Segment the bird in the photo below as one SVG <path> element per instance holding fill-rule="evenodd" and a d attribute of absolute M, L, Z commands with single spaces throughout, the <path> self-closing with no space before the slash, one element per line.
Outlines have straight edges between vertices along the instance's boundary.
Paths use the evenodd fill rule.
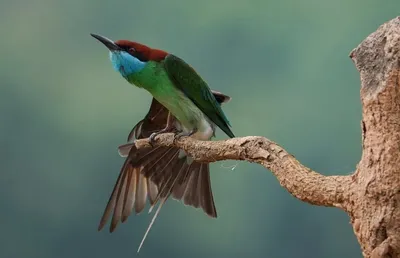
<path fill-rule="evenodd" d="M 129 83 L 150 93 L 153 98 L 150 108 L 146 116 L 134 126 L 128 136 L 127 143 L 120 145 L 117 150 L 121 156 L 126 158 L 109 199 L 98 227 L 99 232 L 103 228 L 111 216 L 110 233 L 115 230 L 119 222 L 125 222 L 134 208 L 136 214 L 143 211 L 148 197 L 151 206 L 149 212 L 159 203 L 158 207 L 138 249 L 139 252 L 162 206 L 171 195 L 173 199 L 182 200 L 184 204 L 197 208 L 201 208 L 209 217 L 216 218 L 217 214 L 212 193 L 210 177 L 209 164 L 195 161 L 181 149 L 174 147 L 151 146 L 138 149 L 134 143 L 135 139 L 149 138 L 150 143 L 154 142 L 156 136 L 162 133 L 173 132 L 176 137 L 190 136 L 195 139 L 208 141 L 215 136 L 216 127 L 220 128 L 228 137 L 234 138 L 230 123 L 222 109 L 220 104 L 230 101 L 230 97 L 220 92 L 212 90 L 197 72 L 188 64 L 180 58 L 163 50 L 155 49 L 134 41 L 126 40 L 113 41 L 103 36 L 91 33 L 90 35 L 105 45 L 109 51 L 109 57 L 113 67 Z"/>

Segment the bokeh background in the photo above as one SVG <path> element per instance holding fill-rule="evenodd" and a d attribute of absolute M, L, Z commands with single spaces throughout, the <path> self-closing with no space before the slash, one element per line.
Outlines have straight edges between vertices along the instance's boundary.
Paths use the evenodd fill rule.
<path fill-rule="evenodd" d="M 105 47 L 89 36 L 90 31 L 115 39 L 131 39 L 174 53 L 187 61 L 207 80 L 212 88 L 232 96 L 232 102 L 223 106 L 237 136 L 263 135 L 279 143 L 306 165 L 326 175 L 352 173 L 360 157 L 360 130 L 359 75 L 349 57 L 348 53 L 381 24 L 397 16 L 400 5 L 399 0 L 339 0 L 335 1 L 317 0 L 247 1 L 209 0 L 196 1 L 78 0 L 0 0 L 0 79 L 0 190 L 0 258 L 23 258 L 135 257 L 136 250 L 152 216 L 145 213 L 132 217 L 112 234 L 107 231 L 97 232 L 97 225 L 123 162 L 117 153 L 117 145 L 124 143 L 130 128 L 147 113 L 151 98 L 149 94 L 130 85 L 112 69 Z M 336 209 L 312 206 L 298 201 L 282 188 L 271 174 L 258 165 L 232 161 L 212 163 L 212 184 L 219 217 L 213 221 L 201 212 L 171 200 L 164 207 L 140 253 L 140 257 L 325 257 L 362 257 L 347 214 Z M 218 138 L 226 137 L 218 130 Z"/>

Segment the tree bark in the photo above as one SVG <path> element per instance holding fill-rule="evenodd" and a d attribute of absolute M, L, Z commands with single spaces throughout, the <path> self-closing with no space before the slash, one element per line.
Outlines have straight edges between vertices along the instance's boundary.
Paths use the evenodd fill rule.
<path fill-rule="evenodd" d="M 168 146 L 176 146 L 183 149 L 197 161 L 212 162 L 229 159 L 236 160 L 244 160 L 257 163 L 270 170 L 277 178 L 280 183 L 287 191 L 298 199 L 314 205 L 336 207 L 341 209 L 348 213 L 356 236 L 360 244 L 364 257 L 377 258 L 391 258 L 400 257 L 400 16 L 381 26 L 349 54 L 360 73 L 361 81 L 361 98 L 363 114 L 362 123 L 362 144 L 363 150 L 361 159 L 353 175 L 337 176 L 324 176 L 304 166 L 290 154 L 277 144 L 263 137 L 254 136 L 230 139 L 223 141 L 199 141 L 186 137 L 175 139 L 172 133 L 158 135 L 153 145 Z M 149 147 L 148 139 L 135 141 L 136 148 Z"/>
<path fill-rule="evenodd" d="M 362 125 L 362 141 L 363 151 L 361 159 L 353 176 L 353 181 L 350 194 L 349 212 L 354 231 L 362 248 L 364 256 L 373 258 L 382 257 L 386 258 L 400 257 L 400 16 L 383 25 L 365 39 L 350 55 L 360 73 L 361 79 L 361 97 L 363 114 Z"/>

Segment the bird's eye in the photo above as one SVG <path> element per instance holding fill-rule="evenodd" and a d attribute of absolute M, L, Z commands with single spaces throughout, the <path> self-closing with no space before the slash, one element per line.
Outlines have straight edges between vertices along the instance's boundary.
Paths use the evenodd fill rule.
<path fill-rule="evenodd" d="M 134 48 L 129 48 L 128 51 L 131 55 L 132 54 L 136 53 L 136 49 Z"/>

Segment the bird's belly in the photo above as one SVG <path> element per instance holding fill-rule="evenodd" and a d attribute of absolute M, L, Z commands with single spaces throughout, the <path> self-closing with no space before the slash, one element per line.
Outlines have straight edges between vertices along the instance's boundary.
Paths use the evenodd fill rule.
<path fill-rule="evenodd" d="M 192 137 L 199 140 L 208 140 L 214 136 L 214 126 L 212 126 L 211 121 L 210 123 L 206 118 L 201 121 L 200 122 L 197 127 L 197 132 L 192 135 L 191 137 Z M 181 122 L 179 121 L 177 121 L 175 125 L 178 130 L 181 131 L 185 132 L 189 132 L 193 129 L 188 129 L 187 127 L 183 126 Z"/>
<path fill-rule="evenodd" d="M 194 133 L 192 137 L 199 140 L 208 140 L 213 137 L 214 133 L 214 129 L 210 121 L 206 118 L 204 118 L 201 122 L 198 131 L 195 133 Z"/>

